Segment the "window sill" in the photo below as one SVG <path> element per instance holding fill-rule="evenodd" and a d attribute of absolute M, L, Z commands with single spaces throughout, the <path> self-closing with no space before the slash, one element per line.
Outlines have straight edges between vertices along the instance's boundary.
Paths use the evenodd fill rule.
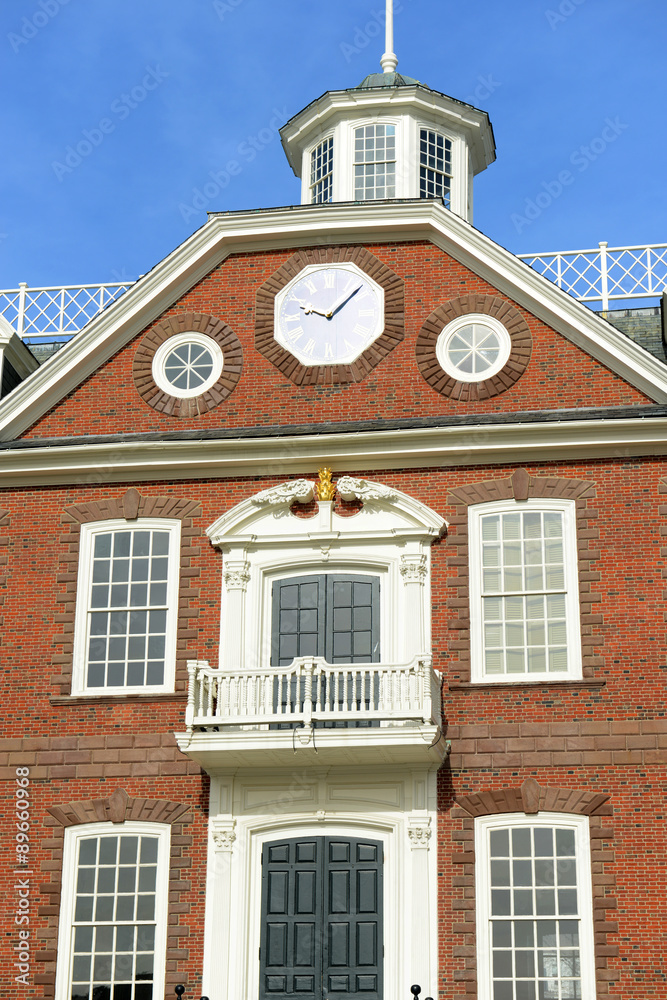
<path fill-rule="evenodd" d="M 140 702 L 148 700 L 155 701 L 176 701 L 181 702 L 188 697 L 185 691 L 181 692 L 131 693 L 125 694 L 119 690 L 119 694 L 81 695 L 70 695 L 52 696 L 48 699 L 51 705 L 64 705 L 117 704 L 120 698 L 124 701 Z"/>
<path fill-rule="evenodd" d="M 515 681 L 491 682 L 484 681 L 474 682 L 461 682 L 448 685 L 448 690 L 453 691 L 460 690 L 469 691 L 482 689 L 486 691 L 497 689 L 513 689 L 522 688 L 526 690 L 532 690 L 543 687 L 594 690 L 600 689 L 606 686 L 606 680 L 567 679 L 561 680 L 543 680 L 539 681 L 522 678 Z"/>

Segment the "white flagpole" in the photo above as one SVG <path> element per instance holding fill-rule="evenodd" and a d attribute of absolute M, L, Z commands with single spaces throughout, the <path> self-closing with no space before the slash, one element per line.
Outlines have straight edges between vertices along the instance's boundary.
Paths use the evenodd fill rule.
<path fill-rule="evenodd" d="M 386 0 L 386 50 L 382 57 L 381 62 L 382 69 L 384 73 L 391 73 L 395 72 L 398 62 L 396 54 L 394 52 L 394 10 L 393 8 L 394 0 Z"/>

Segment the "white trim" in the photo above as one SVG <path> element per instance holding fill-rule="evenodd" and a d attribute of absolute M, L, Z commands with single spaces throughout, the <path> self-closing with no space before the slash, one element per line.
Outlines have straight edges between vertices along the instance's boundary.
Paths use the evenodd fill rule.
<path fill-rule="evenodd" d="M 409 468 L 473 466 L 594 459 L 667 455 L 667 417 L 637 417 L 611 420 L 538 421 L 527 423 L 492 423 L 404 429 L 258 437 L 240 437 L 227 440 L 127 441 L 81 445 L 43 446 L 0 451 L 0 484 L 4 487 L 90 482 L 176 481 L 193 478 L 229 478 L 274 475 L 308 475 L 325 462 L 335 473 L 360 468 L 371 471 Z"/>
<path fill-rule="evenodd" d="M 620 332 L 438 202 L 417 200 L 406 203 L 333 204 L 227 215 L 212 215 L 207 223 L 101 314 L 0 403 L 0 441 L 18 437 L 209 273 L 232 253 L 309 246 L 353 242 L 361 245 L 381 241 L 429 240 L 641 391 L 656 402 L 667 402 L 667 367 Z"/>
<path fill-rule="evenodd" d="M 81 524 L 73 650 L 72 695 L 94 697 L 114 695 L 140 694 L 149 695 L 174 691 L 178 606 L 181 521 L 174 519 L 140 518 L 133 521 L 118 519 Z M 86 680 L 89 600 L 94 536 L 102 533 L 137 530 L 157 530 L 170 532 L 167 596 L 167 618 L 165 652 L 165 673 L 163 685 L 87 688 Z"/>
<path fill-rule="evenodd" d="M 224 363 L 223 353 L 218 343 L 212 338 L 200 333 L 189 331 L 170 337 L 160 345 L 154 356 L 152 364 L 152 375 L 157 386 L 164 392 L 178 399 L 185 399 L 194 398 L 203 394 L 217 382 L 222 372 Z M 173 350 L 188 344 L 195 344 L 210 352 L 212 364 L 212 372 L 206 380 L 197 386 L 187 389 L 178 389 L 171 383 L 166 374 L 165 368 L 167 359 Z"/>
<path fill-rule="evenodd" d="M 139 822 L 128 822 L 121 824 L 106 822 L 79 825 L 65 829 L 62 865 L 62 891 L 58 936 L 56 981 L 55 994 L 56 1000 L 69 1000 L 71 989 L 72 930 L 75 903 L 77 846 L 80 840 L 90 837 L 109 836 L 150 836 L 158 839 L 157 880 L 155 906 L 155 924 L 156 928 L 154 977 L 154 996 L 164 996 L 168 911 L 169 863 L 170 854 L 171 828 L 163 824 Z"/>
<path fill-rule="evenodd" d="M 306 769 L 293 765 L 277 771 L 246 770 L 212 775 L 202 992 L 210 996 L 258 996 L 259 955 L 261 907 L 261 850 L 264 843 L 282 838 L 306 836 L 349 836 L 383 841 L 384 847 L 384 1000 L 403 1000 L 413 982 L 432 984 L 427 988 L 435 994 L 437 979 L 437 860 L 436 765 L 409 767 L 379 765 L 362 775 L 357 766 L 350 769 L 332 768 Z M 425 832 L 421 844 L 415 844 L 409 830 Z"/>
<path fill-rule="evenodd" d="M 549 681 L 582 679 L 582 671 L 577 536 L 575 501 L 546 498 L 518 501 L 506 500 L 469 506 L 468 514 L 470 597 L 471 682 L 476 683 L 515 683 L 519 685 Z M 500 514 L 506 512 L 520 512 L 525 510 L 561 512 L 563 519 L 563 541 L 568 669 L 564 672 L 554 672 L 513 674 L 505 673 L 496 675 L 484 673 L 484 664 L 482 596 L 480 518 L 488 514 Z M 502 590 L 498 596 L 503 596 Z"/>
<path fill-rule="evenodd" d="M 430 546 L 446 524 L 440 516 L 410 496 L 378 486 L 387 494 L 386 498 L 366 502 L 357 516 L 343 517 L 334 512 L 332 502 L 318 502 L 318 513 L 312 519 L 291 515 L 287 502 L 279 516 L 261 493 L 247 499 L 223 515 L 206 530 L 213 544 L 223 551 L 223 568 L 232 574 L 231 585 L 223 580 L 221 618 L 220 668 L 230 670 L 263 668 L 271 662 L 271 588 L 273 580 L 310 573 L 357 572 L 381 576 L 381 662 L 409 662 L 412 658 L 429 652 L 431 643 L 430 612 Z M 401 571 L 401 557 L 411 556 L 424 570 L 417 581 Z M 237 587 L 236 573 L 242 572 L 247 586 Z"/>
<path fill-rule="evenodd" d="M 495 318 L 484 314 L 470 313 L 456 318 L 446 325 L 437 339 L 435 348 L 437 359 L 444 371 L 453 378 L 465 383 L 480 382 L 490 378 L 502 370 L 509 358 L 512 346 L 510 337 L 505 327 Z M 470 325 L 486 327 L 498 336 L 498 345 L 499 351 L 497 360 L 481 372 L 477 373 L 465 373 L 451 361 L 448 352 L 452 338 L 463 329 Z"/>
<path fill-rule="evenodd" d="M 491 968 L 492 950 L 489 944 L 490 904 L 489 849 L 489 834 L 492 829 L 543 826 L 571 829 L 575 832 L 579 918 L 582 989 L 582 1000 L 596 1000 L 595 965 L 595 947 L 593 927 L 592 890 L 590 844 L 590 827 L 588 817 L 559 813 L 540 812 L 534 815 L 510 813 L 475 818 L 475 877 L 477 950 L 478 1000 L 492 1000 L 492 977 Z"/>

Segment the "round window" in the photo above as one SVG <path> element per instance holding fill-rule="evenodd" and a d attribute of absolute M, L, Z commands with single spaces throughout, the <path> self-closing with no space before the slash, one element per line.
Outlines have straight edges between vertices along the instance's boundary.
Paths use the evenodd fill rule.
<path fill-rule="evenodd" d="M 153 377 L 158 387 L 172 396 L 183 399 L 197 397 L 209 389 L 219 380 L 223 367 L 223 354 L 218 344 L 208 336 L 193 332 L 188 332 L 168 338 L 160 347 L 155 354 L 152 367 Z"/>
<path fill-rule="evenodd" d="M 468 314 L 453 321 L 444 328 L 436 342 L 436 356 L 442 368 L 451 376 L 462 382 L 477 382 L 486 380 L 499 372 L 506 364 L 511 352 L 511 341 L 508 333 L 502 324 L 491 317 L 481 314 Z"/>

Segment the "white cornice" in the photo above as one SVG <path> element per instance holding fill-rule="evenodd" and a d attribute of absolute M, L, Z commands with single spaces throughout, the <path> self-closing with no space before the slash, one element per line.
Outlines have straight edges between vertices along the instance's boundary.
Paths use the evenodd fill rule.
<path fill-rule="evenodd" d="M 502 424 L 284 436 L 277 450 L 275 437 L 210 441 L 129 441 L 123 443 L 13 449 L 0 452 L 0 488 L 87 482 L 177 481 L 183 479 L 311 475 L 324 461 L 336 473 L 407 468 L 573 461 L 601 458 L 630 458 L 667 455 L 667 417 Z"/>
<path fill-rule="evenodd" d="M 653 402 L 667 402 L 667 367 L 621 333 L 473 227 L 434 201 L 413 201 L 388 203 L 338 204 L 213 215 L 206 224 L 82 330 L 67 346 L 57 353 L 0 403 L 0 441 L 17 438 L 230 254 L 262 250 L 353 242 L 364 245 L 382 241 L 430 240 L 646 394 Z"/>

